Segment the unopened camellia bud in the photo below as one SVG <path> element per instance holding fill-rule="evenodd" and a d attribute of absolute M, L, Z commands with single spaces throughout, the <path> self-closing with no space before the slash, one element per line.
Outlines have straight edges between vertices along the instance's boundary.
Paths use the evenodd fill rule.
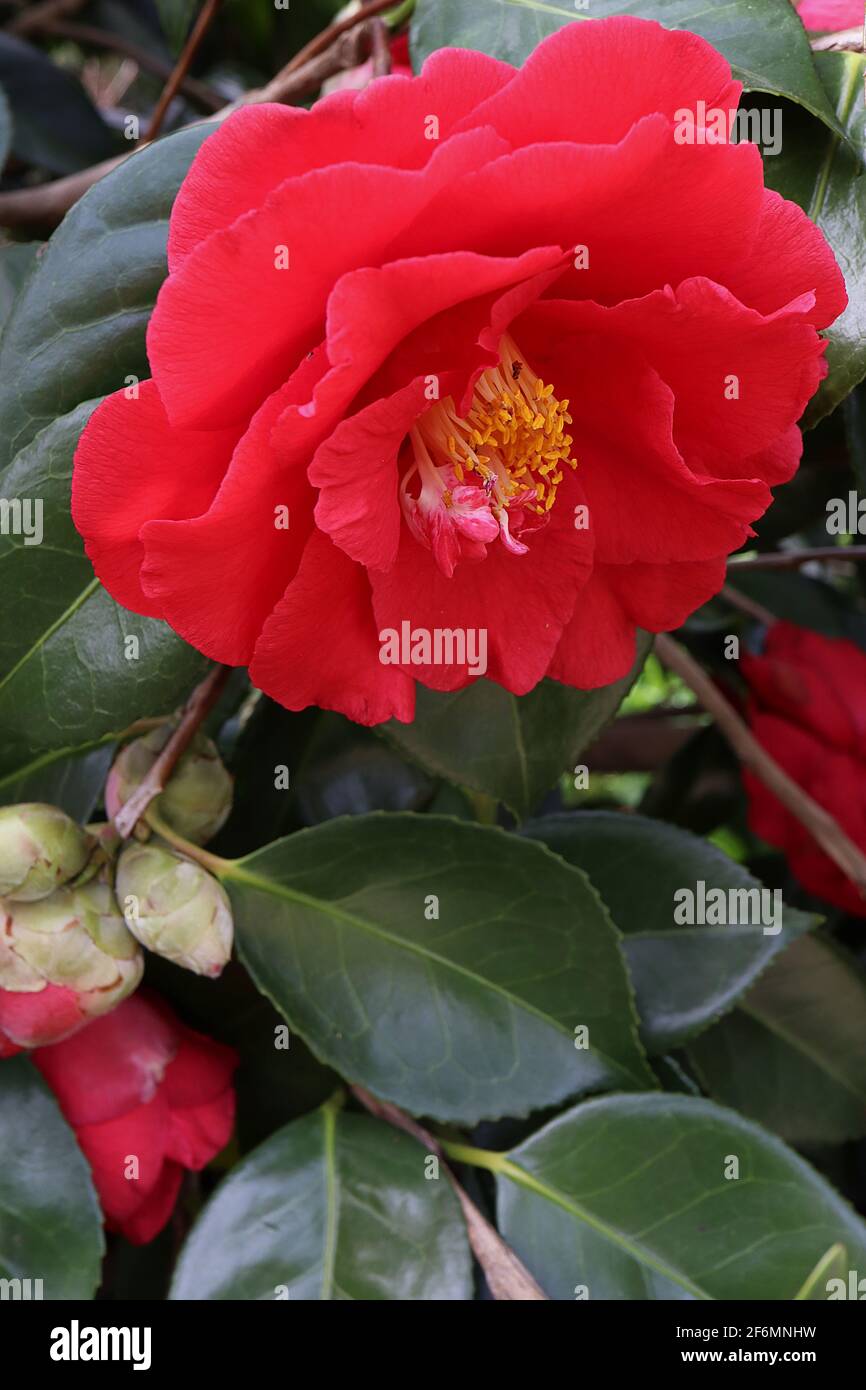
<path fill-rule="evenodd" d="M 59 808 L 41 803 L 25 803 L 0 808 L 0 896 L 16 902 L 32 902 L 46 897 L 80 873 L 87 862 L 94 844 L 86 832 Z"/>
<path fill-rule="evenodd" d="M 220 883 L 200 865 L 177 855 L 160 843 L 151 841 L 144 845 L 132 844 L 123 851 L 117 866 L 115 890 L 129 929 L 144 946 L 180 966 L 199 974 L 213 977 L 219 975 L 232 953 L 233 921 L 229 900 Z"/>
<path fill-rule="evenodd" d="M 32 902 L 13 902 L 0 898 L 0 1034 L 21 1047 L 36 1047 L 65 1039 L 90 1020 L 109 1011 L 135 990 L 143 974 L 143 957 L 139 945 L 127 929 L 107 882 L 95 879 L 80 887 L 59 889 L 46 898 Z"/>
<path fill-rule="evenodd" d="M 193 843 L 203 844 L 214 836 L 227 819 L 232 803 L 233 779 L 224 766 L 213 741 L 199 732 L 180 759 L 170 778 L 166 788 L 154 803 L 154 810 L 173 830 Z M 111 770 L 106 786 L 106 805 L 109 816 L 113 818 L 143 780 L 172 734 L 175 725 L 167 723 L 128 744 L 120 753 Z"/>

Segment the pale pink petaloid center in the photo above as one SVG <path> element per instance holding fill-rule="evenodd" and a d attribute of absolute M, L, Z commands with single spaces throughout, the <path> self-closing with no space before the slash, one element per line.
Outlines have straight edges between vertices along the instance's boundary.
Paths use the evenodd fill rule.
<path fill-rule="evenodd" d="M 460 417 L 452 397 L 434 403 L 413 427 L 409 436 L 413 459 L 399 487 L 401 506 L 413 536 L 432 551 L 441 570 L 450 578 L 459 559 L 481 559 L 497 536 L 514 555 L 528 552 L 523 538 L 546 523 L 563 476 L 563 466 L 577 467 L 569 453 L 573 440 L 566 427 L 572 423 L 567 400 L 556 400 L 552 384 L 545 385 L 526 364 L 513 340 L 506 334 L 500 342 L 500 363 L 479 376 L 466 417 Z"/>

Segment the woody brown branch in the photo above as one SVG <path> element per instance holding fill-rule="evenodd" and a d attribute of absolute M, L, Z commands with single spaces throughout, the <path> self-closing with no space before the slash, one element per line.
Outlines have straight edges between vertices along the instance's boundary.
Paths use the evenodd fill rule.
<path fill-rule="evenodd" d="M 171 104 L 177 94 L 202 43 L 210 26 L 219 10 L 222 0 L 206 0 L 186 40 L 175 67 L 168 80 L 153 112 L 145 139 L 146 143 L 156 138 L 160 132 L 166 115 Z"/>
<path fill-rule="evenodd" d="M 143 780 L 114 817 L 114 827 L 122 839 L 129 838 L 150 804 L 164 789 L 176 765 L 222 692 L 231 670 L 228 666 L 215 666 L 192 693 L 184 709 L 178 726 Z"/>
<path fill-rule="evenodd" d="M 136 150 L 131 151 L 71 175 L 35 187 L 0 194 L 0 226 L 15 229 L 25 227 L 48 231 L 57 225 L 65 214 L 90 188 L 128 159 Z M 238 101 L 223 106 L 212 119 L 223 120 L 241 105 L 270 101 L 289 104 L 319 89 L 323 81 L 357 62 L 357 47 L 354 34 L 345 31 L 328 48 L 300 66 L 285 68 L 263 88 L 250 90 Z M 145 147 L 143 141 L 135 149 Z"/>
<path fill-rule="evenodd" d="M 811 561 L 837 561 L 857 563 L 866 560 L 866 546 L 852 546 L 833 545 L 829 546 L 807 548 L 796 551 L 789 550 L 765 553 L 738 559 L 733 557 L 729 569 L 729 575 L 734 573 L 739 569 L 778 569 L 797 568 Z"/>
<path fill-rule="evenodd" d="M 714 682 L 688 652 L 666 633 L 656 637 L 654 650 L 659 659 L 691 688 L 702 706 L 711 714 L 742 764 L 755 774 L 797 820 L 806 828 L 828 856 L 834 861 L 866 899 L 866 857 L 831 815 L 793 780 L 757 741 L 746 724 Z"/>
<path fill-rule="evenodd" d="M 371 0 L 360 9 L 329 26 L 302 48 L 276 76 L 270 86 L 289 76 L 321 53 L 343 34 L 388 10 L 393 10 L 399 0 Z"/>
<path fill-rule="evenodd" d="M 502 1301 L 547 1301 L 547 1297 L 517 1256 L 470 1198 L 449 1167 L 440 1143 L 416 1121 L 392 1104 L 380 1100 L 360 1086 L 353 1085 L 351 1091 L 370 1113 L 413 1137 L 438 1159 L 458 1199 L 467 1229 L 468 1238 L 475 1257 L 484 1272 L 493 1298 Z"/>

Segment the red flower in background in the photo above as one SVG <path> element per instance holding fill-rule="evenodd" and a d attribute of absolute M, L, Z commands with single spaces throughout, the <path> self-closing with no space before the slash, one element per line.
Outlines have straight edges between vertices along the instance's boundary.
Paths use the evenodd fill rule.
<path fill-rule="evenodd" d="M 614 681 L 633 664 L 636 628 L 673 629 L 722 585 L 726 554 L 739 547 L 801 456 L 798 418 L 825 371 L 819 333 L 845 306 L 843 279 L 822 236 L 801 210 L 764 188 L 759 150 L 705 130 L 706 112 L 733 113 L 741 91 L 724 59 L 700 37 L 629 17 L 570 24 L 542 43 L 520 71 L 476 52 L 440 50 L 417 77 L 394 76 L 321 100 L 311 112 L 264 104 L 239 110 L 202 146 L 170 217 L 169 270 L 147 334 L 152 377 L 132 401 L 120 390 L 95 411 L 78 446 L 73 512 L 98 575 L 119 603 L 167 622 L 213 660 L 249 666 L 252 681 L 291 710 L 318 703 L 366 723 L 414 717 L 414 679 L 439 690 L 461 689 L 474 678 L 471 662 L 402 647 L 396 664 L 382 663 L 384 633 L 485 634 L 487 676 L 520 695 L 548 676 L 585 689 Z"/>
<path fill-rule="evenodd" d="M 799 0 L 797 6 L 798 12 L 806 28 L 812 31 L 834 32 L 864 24 L 864 0 Z"/>
<path fill-rule="evenodd" d="M 404 32 L 393 39 L 390 44 L 392 70 L 392 74 L 412 75 L 412 65 L 408 37 L 408 33 Z"/>
<path fill-rule="evenodd" d="M 834 817 L 854 842 L 866 851 L 866 653 L 848 640 L 831 639 L 786 622 L 775 622 L 769 630 L 763 655 L 743 654 L 740 667 L 750 689 L 749 722 L 757 739 L 790 776 Z M 749 823 L 754 832 L 787 855 L 794 875 L 811 892 L 847 912 L 866 916 L 866 904 L 840 868 L 821 850 L 810 833 L 752 773 L 744 773 L 749 800 Z"/>
<path fill-rule="evenodd" d="M 36 1048 L 67 1036 L 86 1024 L 86 1017 L 82 1011 L 79 997 L 73 989 L 49 983 L 40 993 L 0 990 L 0 1058 L 13 1055 L 21 1050 Z"/>
<path fill-rule="evenodd" d="M 39 993 L 28 992 L 14 993 L 0 988 L 0 1059 L 14 1055 L 23 1050 L 37 1047 L 55 1038 L 66 1036 L 85 1023 L 78 1005 L 78 1000 L 73 990 L 61 986 L 49 984 Z"/>
<path fill-rule="evenodd" d="M 140 992 L 66 1041 L 37 1050 L 32 1058 L 56 1096 L 90 1165 L 107 1225 L 137 1245 L 148 1242 L 163 1228 L 173 1209 L 185 1169 L 199 1171 L 225 1146 L 233 1129 L 235 1101 L 231 1078 L 238 1060 L 233 1050 L 183 1026 L 163 1002 Z M 132 1159 L 137 1161 L 138 1177 L 130 1176 Z"/>

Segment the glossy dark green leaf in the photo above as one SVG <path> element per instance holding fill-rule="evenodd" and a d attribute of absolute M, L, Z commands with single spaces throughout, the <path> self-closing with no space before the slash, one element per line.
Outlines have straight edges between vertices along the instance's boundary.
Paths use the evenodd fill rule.
<path fill-rule="evenodd" d="M 683 1095 L 608 1096 L 572 1108 L 503 1158 L 496 1158 L 499 1226 L 503 1236 L 552 1298 L 780 1300 L 793 1299 L 822 1255 L 836 1242 L 845 1243 L 854 1269 L 866 1267 L 866 1225 L 820 1175 L 778 1139 L 737 1114 L 705 1100 Z"/>
<path fill-rule="evenodd" d="M 471 1262 L 465 1228 L 454 1192 L 444 1175 L 426 1178 L 424 1149 L 416 1141 L 369 1117 L 343 1113 L 330 1103 L 317 1112 L 285 1126 L 241 1162 L 221 1184 L 190 1235 L 179 1259 L 171 1292 L 172 1299 L 427 1301 L 468 1300 L 472 1295 Z"/>
<path fill-rule="evenodd" d="M 413 25 L 413 53 L 416 66 L 435 49 L 449 45 L 476 49 L 520 66 L 540 40 L 570 22 L 581 22 L 622 14 L 658 21 L 671 29 L 684 29 L 700 34 L 722 52 L 745 88 L 789 97 L 822 119 L 830 128 L 836 125 L 833 111 L 815 71 L 806 34 L 788 0 L 729 0 L 725 3 L 708 3 L 704 0 L 590 0 L 578 7 L 566 0 L 555 3 L 545 0 L 419 0 Z"/>
<path fill-rule="evenodd" d="M 747 1114 L 793 1143 L 837 1143 L 866 1134 L 866 978 L 855 962 L 823 938 L 808 938 L 798 941 L 774 963 L 731 1015 L 690 1044 L 689 1057 L 709 1094 Z"/>
<path fill-rule="evenodd" d="M 762 922 L 773 928 L 773 898 L 763 900 L 769 911 L 756 925 L 678 925 L 674 919 L 678 890 L 718 889 L 751 892 L 755 910 L 760 904 L 753 894 L 762 887 L 746 870 L 709 843 L 677 827 L 641 816 L 599 811 L 547 817 L 530 823 L 524 830 L 588 875 L 624 936 L 623 946 L 634 985 L 643 1041 L 651 1053 L 667 1050 L 706 1027 L 735 1004 L 771 960 L 815 922 L 810 916 L 785 906 L 778 934 L 765 934 Z M 744 899 L 732 899 L 736 913 Z"/>
<path fill-rule="evenodd" d="M 0 1279 L 42 1280 L 41 1295 L 31 1286 L 30 1297 L 51 1300 L 91 1299 L 98 1283 L 103 1249 L 102 1218 L 87 1164 L 54 1099 L 31 1063 L 20 1056 L 0 1063 Z"/>
<path fill-rule="evenodd" d="M 19 243 L 13 242 L 0 247 L 0 329 L 8 316 L 15 298 L 25 279 L 36 263 L 36 258 L 44 243 L 36 241 Z"/>
<path fill-rule="evenodd" d="M 43 771 L 46 765 L 110 740 L 139 716 L 166 713 L 183 700 L 207 664 L 164 624 L 122 610 L 99 586 L 68 513 L 73 451 L 79 434 L 95 403 L 90 401 L 46 427 L 0 474 L 0 492 L 7 503 L 21 502 L 22 527 L 0 536 L 0 564 L 4 601 L 0 609 L 0 779 L 15 779 Z M 36 528 L 37 504 L 41 504 L 41 523 Z M 29 544 L 42 530 L 41 543 Z"/>
<path fill-rule="evenodd" d="M 168 713 L 184 700 L 207 666 L 200 655 L 184 644 L 164 624 L 123 611 L 95 582 L 77 596 L 74 605 L 23 654 L 17 664 L 0 679 L 0 775 L 29 773 L 49 761 L 92 748 L 96 744 L 114 738 L 139 716 Z M 137 658 L 126 656 L 128 641 L 137 639 Z"/>
<path fill-rule="evenodd" d="M 497 830 L 432 816 L 376 814 L 333 821 L 278 842 L 234 864 L 224 879 L 233 901 L 239 951 L 254 979 L 318 1056 L 343 1076 L 418 1114 L 465 1121 L 526 1113 L 595 1087 L 632 1088 L 656 1084 L 638 1046 L 630 990 L 616 933 L 590 882 L 541 846 Z"/>
<path fill-rule="evenodd" d="M 138 151 L 94 187 L 73 207 L 49 242 L 9 316 L 0 339 L 0 469 L 11 460 L 43 426 L 87 400 L 121 389 L 129 376 L 149 376 L 143 337 L 156 295 L 166 273 L 165 256 L 168 217 L 175 195 L 192 159 L 213 126 L 199 124 Z"/>
<path fill-rule="evenodd" d="M 517 697 L 485 678 L 452 695 L 417 687 L 416 717 L 410 725 L 392 721 L 383 727 L 386 737 L 432 774 L 484 793 L 506 803 L 520 819 L 529 815 L 560 774 L 569 771 L 580 752 L 592 742 L 603 725 L 615 714 L 649 653 L 651 637 L 638 633 L 638 658 L 630 675 L 605 688 L 582 692 L 547 679 L 525 696 Z"/>
<path fill-rule="evenodd" d="M 69 174 L 123 151 L 123 139 L 108 126 L 75 75 L 57 64 L 38 48 L 9 34 L 0 34 L 0 81 L 12 112 L 11 149 L 19 160 L 57 174 Z"/>
<path fill-rule="evenodd" d="M 68 758 L 55 758 L 20 775 L 12 774 L 0 779 L 0 806 L 22 802 L 39 801 L 58 806 L 80 823 L 86 823 L 91 817 L 100 798 L 113 757 L 114 744 L 109 743 L 88 752 Z"/>
<path fill-rule="evenodd" d="M 74 452 L 81 432 L 97 402 L 91 401 L 51 423 L 0 474 L 0 495 L 7 504 L 8 526 L 0 531 L 0 566 L 4 600 L 0 614 L 0 678 L 8 672 L 94 582 L 93 570 L 70 514 L 70 492 Z"/>
<path fill-rule="evenodd" d="M 836 256 L 845 279 L 850 304 L 826 335 L 829 341 L 827 356 L 829 372 L 807 412 L 806 423 L 812 426 L 829 413 L 866 375 L 866 181 L 863 162 L 866 121 L 863 94 L 866 58 L 855 53 L 829 53 L 816 55 L 818 70 L 841 125 L 858 155 L 842 139 L 819 129 L 801 113 L 786 111 L 782 154 L 765 160 L 766 182 L 785 197 L 799 203 L 823 231 Z"/>

